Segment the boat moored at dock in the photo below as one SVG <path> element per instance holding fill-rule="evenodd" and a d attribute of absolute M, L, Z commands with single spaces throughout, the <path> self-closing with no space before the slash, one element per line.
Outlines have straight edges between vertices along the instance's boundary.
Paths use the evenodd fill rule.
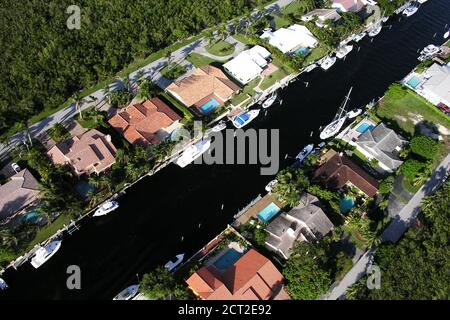
<path fill-rule="evenodd" d="M 243 127 L 249 123 L 259 115 L 260 110 L 251 110 L 249 111 L 248 111 L 241 113 L 233 118 L 232 121 L 233 125 L 238 129 Z"/>
<path fill-rule="evenodd" d="M 368 35 L 369 37 L 373 37 L 377 36 L 381 31 L 382 29 L 382 25 L 383 24 L 379 23 L 376 25 L 369 31 Z"/>
<path fill-rule="evenodd" d="M 353 41 L 358 42 L 362 40 L 366 35 L 366 32 L 364 32 L 356 34 L 353 38 Z"/>
<path fill-rule="evenodd" d="M 226 124 L 225 121 L 222 120 L 218 122 L 211 130 L 211 131 L 215 132 L 219 132 L 225 129 L 226 128 Z"/>
<path fill-rule="evenodd" d="M 268 108 L 274 104 L 278 97 L 277 93 L 275 92 L 274 92 L 263 102 L 262 107 L 263 108 L 265 109 Z"/>
<path fill-rule="evenodd" d="M 304 72 L 309 72 L 317 68 L 317 64 L 315 63 L 313 63 L 309 65 L 304 69 Z"/>
<path fill-rule="evenodd" d="M 117 201 L 111 200 L 112 201 L 107 201 L 100 206 L 98 208 L 93 215 L 93 217 L 96 217 L 105 215 L 119 208 L 119 204 Z"/>
<path fill-rule="evenodd" d="M 6 281 L 1 278 L 0 279 L 0 290 L 6 290 L 8 287 L 7 283 L 6 282 Z"/>
<path fill-rule="evenodd" d="M 272 193 L 272 191 L 274 187 L 278 182 L 278 181 L 279 180 L 275 179 L 271 181 L 265 186 L 265 190 L 269 193 Z"/>
<path fill-rule="evenodd" d="M 168 270 L 171 271 L 172 271 L 183 261 L 184 257 L 184 252 L 183 254 L 179 254 L 174 257 L 175 258 L 166 263 L 164 267 Z"/>
<path fill-rule="evenodd" d="M 347 113 L 347 118 L 350 119 L 356 118 L 358 115 L 362 114 L 363 110 L 361 108 L 357 108 L 357 109 L 352 110 Z"/>
<path fill-rule="evenodd" d="M 339 48 L 336 53 L 336 57 L 340 59 L 342 59 L 343 58 L 353 50 L 353 45 L 346 45 Z"/>
<path fill-rule="evenodd" d="M 312 152 L 314 148 L 314 144 L 308 144 L 307 146 L 303 148 L 301 152 L 296 156 L 296 160 L 300 162 L 300 163 L 304 161 L 308 155 Z"/>
<path fill-rule="evenodd" d="M 201 156 L 201 155 L 209 149 L 211 142 L 210 140 L 204 140 L 202 139 L 196 143 L 186 148 L 186 149 L 181 156 L 177 159 L 176 164 L 181 167 L 183 168 L 185 167 Z"/>
<path fill-rule="evenodd" d="M 334 65 L 336 61 L 336 57 L 328 56 L 327 57 L 323 59 L 320 65 L 322 69 L 326 71 Z"/>
<path fill-rule="evenodd" d="M 56 252 L 60 249 L 62 241 L 61 240 L 57 240 L 51 242 L 45 246 L 41 247 L 36 251 L 35 255 L 31 260 L 31 264 L 34 268 L 38 268 L 51 258 Z"/>
<path fill-rule="evenodd" d="M 330 138 L 336 135 L 340 130 L 345 122 L 347 118 L 347 113 L 345 109 L 349 99 L 352 89 L 352 87 L 351 87 L 343 103 L 340 107 L 337 113 L 331 123 L 326 126 L 322 131 L 319 137 L 323 140 Z"/>
<path fill-rule="evenodd" d="M 139 285 L 131 285 L 123 290 L 117 295 L 112 299 L 115 300 L 129 300 L 133 298 L 137 294 L 139 289 Z"/>
<path fill-rule="evenodd" d="M 418 11 L 419 5 L 417 3 L 413 2 L 411 2 L 408 7 L 407 7 L 403 10 L 402 14 L 408 17 L 413 15 L 414 14 Z"/>

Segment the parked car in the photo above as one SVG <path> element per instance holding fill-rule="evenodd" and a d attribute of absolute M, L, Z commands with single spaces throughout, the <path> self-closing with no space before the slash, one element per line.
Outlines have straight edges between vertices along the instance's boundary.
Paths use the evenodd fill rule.
<path fill-rule="evenodd" d="M 439 103 L 437 106 L 440 110 L 446 114 L 450 114 L 450 107 L 449 107 L 446 105 L 442 103 Z"/>
<path fill-rule="evenodd" d="M 18 164 L 14 162 L 14 163 L 11 164 L 12 169 L 17 173 L 21 171 L 21 169 Z"/>

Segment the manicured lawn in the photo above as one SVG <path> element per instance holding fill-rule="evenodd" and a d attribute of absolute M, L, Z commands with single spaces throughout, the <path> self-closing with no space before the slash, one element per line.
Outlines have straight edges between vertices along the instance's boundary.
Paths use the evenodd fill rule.
<path fill-rule="evenodd" d="M 196 67 L 200 67 L 211 64 L 212 63 L 217 61 L 215 60 L 197 53 L 190 53 L 186 58 L 187 62 L 188 61 Z"/>
<path fill-rule="evenodd" d="M 63 214 L 61 214 L 54 222 L 49 225 L 40 228 L 35 237 L 28 245 L 27 249 L 26 250 L 28 251 L 34 247 L 37 244 L 47 239 L 53 235 L 60 229 L 65 225 L 69 224 L 71 219 L 72 219 L 69 215 Z"/>
<path fill-rule="evenodd" d="M 231 99 L 232 104 L 236 106 L 237 105 L 241 103 L 251 96 L 255 95 L 255 93 L 254 88 L 257 86 L 261 79 L 261 77 L 258 77 L 251 81 L 243 88 L 241 93 L 233 97 L 232 101 Z"/>
<path fill-rule="evenodd" d="M 183 66 L 178 64 L 173 63 L 166 66 L 161 70 L 161 74 L 166 78 L 169 79 L 174 80 L 186 73 L 186 67 Z"/>
<path fill-rule="evenodd" d="M 323 57 L 328 53 L 328 49 L 323 46 L 319 45 L 319 46 L 311 50 L 311 51 L 306 58 L 303 63 L 304 66 L 307 66 L 318 60 Z"/>
<path fill-rule="evenodd" d="M 90 119 L 84 120 L 77 119 L 77 121 L 83 128 L 87 129 L 91 129 L 96 128 L 97 124 L 97 123 L 94 119 Z"/>
<path fill-rule="evenodd" d="M 233 45 L 225 41 L 222 40 L 213 42 L 205 47 L 205 48 L 208 52 L 209 53 L 216 56 L 227 56 L 233 53 L 235 49 Z"/>
<path fill-rule="evenodd" d="M 272 16 L 274 20 L 275 24 L 275 27 L 277 30 L 281 28 L 289 26 L 291 23 L 286 19 L 282 16 L 281 17 L 277 15 L 273 14 Z"/>
<path fill-rule="evenodd" d="M 265 90 L 273 85 L 278 81 L 284 78 L 293 72 L 287 67 L 281 64 L 281 63 L 274 59 L 273 62 L 279 69 L 268 76 L 264 79 L 260 86 L 261 90 Z"/>
<path fill-rule="evenodd" d="M 238 33 L 239 34 L 234 34 L 233 37 L 234 38 L 240 42 L 247 45 L 251 45 L 252 43 L 252 42 L 249 37 L 245 36 L 244 34 Z"/>

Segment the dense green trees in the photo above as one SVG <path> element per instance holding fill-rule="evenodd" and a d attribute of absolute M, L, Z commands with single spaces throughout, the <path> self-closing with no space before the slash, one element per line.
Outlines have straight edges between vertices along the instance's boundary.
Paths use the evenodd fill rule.
<path fill-rule="evenodd" d="M 439 150 L 439 146 L 438 142 L 427 136 L 416 136 L 412 138 L 410 146 L 411 148 L 412 153 L 426 160 L 434 160 L 436 157 Z"/>
<path fill-rule="evenodd" d="M 301 169 L 288 168 L 279 172 L 277 176 L 278 183 L 275 185 L 274 190 L 275 195 L 279 201 L 287 204 L 292 207 L 297 205 L 301 194 L 307 189 L 310 183 L 308 177 L 307 178 Z"/>
<path fill-rule="evenodd" d="M 113 75 L 135 59 L 142 58 L 178 40 L 247 12 L 250 8 L 266 1 L 258 0 L 136 0 L 131 3 L 125 0 L 107 1 L 84 0 L 77 3 L 81 10 L 81 30 L 69 30 L 65 24 L 69 16 L 65 9 L 74 2 L 68 0 L 54 1 L 32 0 L 23 2 L 19 5 L 14 0 L 4 0 L 0 5 L 0 41 L 2 45 L 0 56 L 0 134 L 15 122 L 26 119 L 45 108 L 54 108 L 84 87 L 90 86 Z"/>
<path fill-rule="evenodd" d="M 143 293 L 148 297 L 152 299 L 162 300 L 167 298 L 186 299 L 188 298 L 188 294 L 184 286 L 178 284 L 172 275 L 167 269 L 162 267 L 158 267 L 153 271 L 144 275 L 140 283 L 140 288 Z"/>

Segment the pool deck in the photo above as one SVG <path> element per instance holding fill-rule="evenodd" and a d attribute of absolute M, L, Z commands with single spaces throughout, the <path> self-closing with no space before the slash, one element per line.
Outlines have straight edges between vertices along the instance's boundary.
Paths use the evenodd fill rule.
<path fill-rule="evenodd" d="M 277 200 L 273 194 L 268 194 L 255 203 L 247 210 L 233 222 L 233 226 L 238 227 L 246 223 L 252 218 L 257 219 L 257 214 L 271 203 L 273 203 L 279 207 L 280 209 L 284 207 L 282 203 Z"/>

